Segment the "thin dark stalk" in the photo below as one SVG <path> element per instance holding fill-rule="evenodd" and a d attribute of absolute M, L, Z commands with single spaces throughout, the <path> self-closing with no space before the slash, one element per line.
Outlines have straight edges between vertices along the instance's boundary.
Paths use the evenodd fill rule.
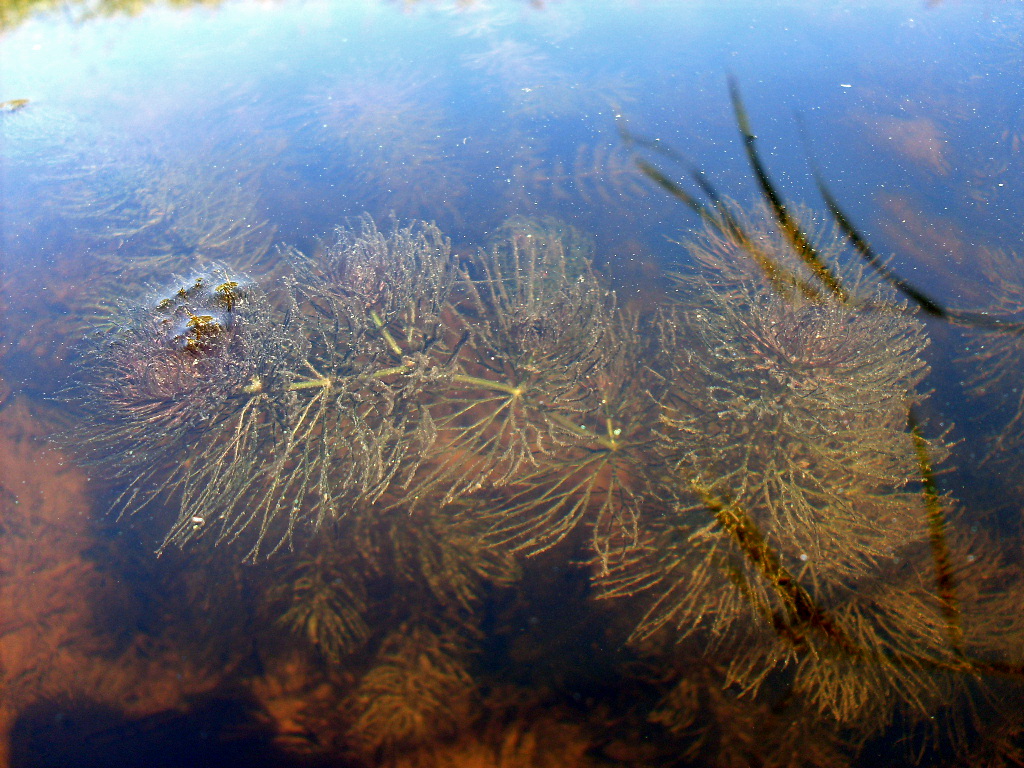
<path fill-rule="evenodd" d="M 964 653 L 959 600 L 957 594 L 957 586 L 953 571 L 951 555 L 946 538 L 947 525 L 932 465 L 927 442 L 923 437 L 914 409 L 910 408 L 908 412 L 908 427 L 913 440 L 921 475 L 922 493 L 927 515 L 929 538 L 935 569 L 936 587 L 951 646 L 957 656 L 963 657 Z"/>
<path fill-rule="evenodd" d="M 635 158 L 636 165 L 644 175 L 722 233 L 734 237 L 755 261 L 774 289 L 785 295 L 794 285 L 807 298 L 820 298 L 821 292 L 763 253 L 731 214 L 704 174 L 670 148 L 658 142 L 635 136 L 620 122 L 619 132 L 625 142 L 657 153 L 686 166 L 698 187 L 715 204 L 714 212 L 653 164 L 641 158 Z M 736 81 L 729 77 L 730 97 L 745 150 L 760 190 L 774 218 L 796 253 L 811 270 L 829 293 L 844 303 L 855 303 L 865 310 L 900 312 L 900 308 L 890 303 L 860 302 L 846 289 L 841 280 L 821 258 L 797 219 L 790 214 L 787 205 L 768 174 L 756 145 L 756 139 Z M 812 173 L 829 213 L 861 259 L 888 284 L 927 315 L 958 325 L 1017 335 L 1024 335 L 1024 322 L 1004 317 L 994 317 L 985 312 L 947 307 L 889 268 L 853 224 L 825 183 L 811 157 Z"/>
<path fill-rule="evenodd" d="M 965 653 L 960 642 L 954 648 L 956 661 L 946 661 L 908 651 L 893 650 L 883 653 L 867 650 L 856 644 L 782 563 L 780 556 L 764 538 L 756 524 L 740 506 L 714 496 L 695 480 L 692 485 L 714 518 L 731 537 L 759 574 L 769 582 L 790 613 L 789 622 L 773 616 L 772 623 L 777 633 L 799 646 L 803 641 L 798 629 L 802 624 L 814 630 L 845 653 L 868 662 L 880 662 L 908 668 L 973 675 L 984 675 L 1024 680 L 1024 665 L 972 657 Z M 742 584 L 736 584 L 739 589 L 757 602 L 752 590 Z"/>
<path fill-rule="evenodd" d="M 756 137 L 752 131 L 747 113 L 740 97 L 738 86 L 734 78 L 730 77 L 729 82 L 730 95 L 738 126 L 750 164 L 763 195 L 767 201 L 780 227 L 797 254 L 831 293 L 842 302 L 848 302 L 849 295 L 839 279 L 821 258 L 796 219 L 790 215 L 783 200 L 774 187 L 761 160 L 756 147 Z"/>
<path fill-rule="evenodd" d="M 730 536 L 755 569 L 773 588 L 786 607 L 790 616 L 788 621 L 773 619 L 776 630 L 799 641 L 797 629 L 802 624 L 820 632 L 829 640 L 850 654 L 861 655 L 861 651 L 824 609 L 817 605 L 813 598 L 783 563 L 778 553 L 766 540 L 754 520 L 738 505 L 719 498 L 699 482 L 695 481 L 691 484 L 704 504 L 719 524 Z"/>

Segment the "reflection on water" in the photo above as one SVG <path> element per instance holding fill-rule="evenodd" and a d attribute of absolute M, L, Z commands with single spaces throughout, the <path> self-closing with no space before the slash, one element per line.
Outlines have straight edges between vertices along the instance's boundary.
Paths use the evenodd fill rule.
<path fill-rule="evenodd" d="M 35 765 L 741 766 L 1010 765 L 1021 762 L 1024 592 L 1019 554 L 1020 337 L 1013 327 L 951 325 L 929 317 L 865 265 L 834 218 L 807 206 L 791 209 L 828 271 L 798 253 L 763 203 L 729 203 L 701 221 L 635 162 L 637 151 L 685 179 L 684 152 L 741 201 L 757 199 L 729 108 L 726 69 L 745 84 L 766 168 L 790 197 L 820 206 L 789 108 L 805 110 L 811 149 L 848 213 L 898 272 L 943 305 L 1020 319 L 1019 108 L 1020 14 L 907 4 L 839 11 L 703 6 L 308 3 L 65 5 L 69 18 L 32 14 L 49 3 L 4 6 L 6 79 L 0 97 L 4 195 L 0 355 L 0 764 Z"/>

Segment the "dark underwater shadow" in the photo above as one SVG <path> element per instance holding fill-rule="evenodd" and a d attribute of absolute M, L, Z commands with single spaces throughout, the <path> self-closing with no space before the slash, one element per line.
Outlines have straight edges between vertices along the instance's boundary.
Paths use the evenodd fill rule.
<path fill-rule="evenodd" d="M 287 754 L 273 743 L 274 734 L 255 703 L 239 696 L 213 698 L 202 702 L 186 712 L 170 711 L 132 720 L 115 709 L 85 701 L 40 703 L 24 710 L 12 728 L 10 768 L 212 768 L 216 766 L 295 768 L 344 764 L 302 758 Z"/>

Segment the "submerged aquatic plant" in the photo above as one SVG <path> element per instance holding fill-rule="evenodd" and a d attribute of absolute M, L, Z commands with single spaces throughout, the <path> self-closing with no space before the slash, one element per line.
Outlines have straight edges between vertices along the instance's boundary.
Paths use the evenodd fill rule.
<path fill-rule="evenodd" d="M 368 600 L 363 574 L 359 572 L 359 560 L 331 536 L 319 536 L 302 550 L 275 567 L 274 585 L 269 592 L 268 600 L 278 614 L 277 623 L 303 639 L 329 663 L 337 666 L 345 656 L 360 647 L 368 638 L 370 631 L 366 616 Z"/>
<path fill-rule="evenodd" d="M 801 298 L 785 299 L 765 289 L 721 292 L 709 286 L 689 314 L 687 346 L 676 358 L 672 405 L 663 413 L 664 439 L 677 471 L 700 482 L 707 493 L 743 505 L 781 554 L 840 577 L 860 575 L 923 534 L 918 494 L 904 491 L 917 478 L 917 462 L 907 424 L 908 408 L 920 399 L 915 390 L 928 370 L 920 355 L 926 343 L 921 324 L 906 316 L 860 313 L 832 300 L 814 302 Z"/>
<path fill-rule="evenodd" d="M 429 355 L 439 297 L 431 309 L 423 291 L 428 262 L 451 258 L 446 241 L 407 227 L 383 237 L 368 220 L 358 234 L 344 233 L 332 248 L 352 273 L 343 289 L 299 263 L 297 273 L 307 280 L 300 292 L 288 281 L 282 306 L 274 308 L 261 290 L 226 272 L 189 279 L 163 299 L 142 304 L 119 303 L 107 324 L 111 327 L 84 356 L 84 371 L 70 397 L 83 403 L 88 413 L 83 438 L 87 450 L 110 468 L 113 479 L 128 481 L 117 500 L 118 510 L 133 513 L 157 500 L 176 499 L 178 518 L 165 543 L 182 543 L 212 528 L 221 540 L 249 536 L 254 557 L 268 538 L 274 548 L 288 542 L 297 524 L 314 526 L 379 497 L 414 446 L 430 440 L 430 422 L 413 397 L 437 372 Z"/>
<path fill-rule="evenodd" d="M 130 513 L 168 498 L 178 505 L 177 520 L 165 542 L 180 544 L 213 529 L 222 541 L 242 537 L 251 544 L 251 558 L 290 542 L 297 526 L 316 527 L 347 514 L 363 515 L 378 503 L 411 512 L 458 506 L 489 528 L 488 541 L 533 553 L 550 548 L 581 527 L 591 529 L 591 547 L 604 558 L 619 529 L 636 532 L 642 511 L 661 479 L 645 470 L 652 453 L 662 377 L 654 376 L 646 358 L 652 353 L 640 316 L 619 308 L 615 296 L 591 265 L 592 246 L 579 232 L 552 222 L 512 221 L 498 232 L 495 242 L 459 267 L 448 240 L 431 224 L 395 225 L 386 234 L 366 217 L 353 228 L 339 228 L 318 257 L 288 252 L 293 269 L 273 307 L 264 294 L 235 275 L 195 277 L 150 306 L 120 302 L 104 322 L 108 330 L 88 354 L 76 394 L 89 411 L 85 442 L 125 483 L 116 505 Z"/>
<path fill-rule="evenodd" d="M 661 408 L 661 453 L 676 479 L 677 500 L 658 516 L 646 518 L 639 545 L 613 560 L 601 582 L 609 595 L 647 594 L 647 609 L 634 633 L 637 640 L 661 636 L 709 638 L 709 647 L 729 657 L 725 679 L 755 691 L 772 671 L 791 668 L 796 686 L 813 706 L 843 722 L 887 723 L 894 700 L 919 711 L 946 689 L 920 667 L 954 663 L 957 648 L 949 643 L 950 620 L 930 588 L 921 588 L 919 571 L 903 568 L 908 553 L 927 548 L 931 530 L 917 487 L 921 480 L 920 448 L 937 458 L 944 454 L 941 444 L 928 444 L 908 430 L 908 414 L 921 397 L 917 390 L 928 369 L 921 356 L 926 343 L 922 324 L 907 311 L 869 312 L 864 306 L 899 306 L 889 290 L 857 271 L 826 264 L 862 300 L 854 307 L 832 292 L 810 297 L 798 290 L 782 292 L 755 267 L 731 266 L 720 283 L 689 276 L 682 284 L 689 297 L 662 312 L 658 324 L 669 384 Z M 784 236 L 750 227 L 739 235 L 716 229 L 692 246 L 701 265 L 741 249 L 740 238 L 756 242 L 767 262 L 795 266 Z M 813 242 L 816 253 L 840 253 L 841 242 Z M 910 646 L 921 656 L 917 663 L 900 657 Z"/>
<path fill-rule="evenodd" d="M 455 260 L 449 242 L 434 225 L 416 224 L 381 233 L 370 218 L 364 218 L 357 229 L 339 229 L 322 258 L 295 257 L 299 312 L 311 347 L 302 363 L 311 376 L 302 386 L 311 439 L 317 440 L 324 452 L 320 471 L 333 475 L 348 494 L 350 507 L 377 501 L 395 482 L 400 472 L 408 473 L 424 457 L 435 439 L 436 428 L 423 400 L 425 390 L 452 377 L 452 356 L 440 320 L 454 281 Z"/>
<path fill-rule="evenodd" d="M 481 523 L 471 512 L 473 501 L 464 499 L 455 506 L 468 508 L 460 515 L 436 506 L 413 509 L 393 507 L 360 521 L 355 530 L 350 532 L 351 544 L 362 556 L 362 571 L 392 585 L 396 594 L 391 603 L 403 602 L 407 611 L 425 617 L 450 616 L 454 623 L 474 624 L 477 611 L 491 587 L 511 585 L 519 576 L 518 566 L 509 553 L 489 546 L 481 531 Z"/>
<path fill-rule="evenodd" d="M 591 550 L 604 569 L 615 545 L 635 541 L 643 515 L 654 514 L 672 489 L 667 489 L 656 434 L 665 379 L 655 374 L 651 364 L 658 354 L 635 313 L 618 310 L 603 320 L 605 334 L 601 361 L 587 374 L 586 385 L 591 400 L 589 409 L 580 413 L 553 413 L 564 436 L 562 443 L 509 482 L 505 493 L 479 514 L 491 524 L 491 540 L 533 554 L 547 550 L 581 527 L 589 528 Z"/>
<path fill-rule="evenodd" d="M 220 270 L 177 281 L 171 290 L 138 303 L 118 303 L 106 333 L 98 335 L 83 355 L 79 380 L 67 395 L 86 410 L 83 432 L 67 435 L 67 440 L 109 470 L 112 479 L 125 481 L 115 505 L 120 512 L 135 512 L 172 493 L 179 494 L 181 508 L 172 538 L 205 526 L 208 508 L 226 512 L 238 504 L 260 472 L 248 454 L 271 425 L 254 416 L 265 382 L 279 385 L 287 376 L 279 351 L 290 344 L 288 326 L 272 322 L 273 312 L 264 292 L 238 275 Z"/>
<path fill-rule="evenodd" d="M 350 701 L 353 717 L 351 733 L 352 744 L 360 754 L 369 755 L 394 752 L 400 748 L 425 745 L 443 737 L 450 736 L 472 721 L 477 690 L 467 664 L 468 652 L 464 641 L 453 632 L 436 632 L 421 626 L 402 627 L 384 641 L 376 663 L 361 680 Z"/>
<path fill-rule="evenodd" d="M 127 513 L 168 500 L 178 517 L 164 545 L 215 531 L 219 540 L 245 538 L 253 558 L 295 541 L 298 528 L 321 531 L 331 541 L 293 565 L 278 596 L 286 623 L 334 661 L 368 634 L 370 611 L 392 627 L 428 610 L 458 621 L 476 612 L 488 587 L 513 580 L 512 552 L 543 553 L 566 541 L 587 547 L 603 592 L 649 600 L 634 639 L 700 637 L 709 653 L 726 653 L 725 680 L 759 692 L 770 675 L 788 675 L 810 711 L 868 729 L 889 722 L 894 702 L 917 716 L 949 694 L 954 673 L 982 671 L 965 636 L 954 565 L 944 539 L 946 511 L 930 465 L 944 450 L 907 426 L 926 368 L 922 324 L 880 282 L 826 261 L 818 266 L 844 290 L 801 290 L 808 267 L 785 236 L 756 236 L 772 274 L 739 269 L 718 284 L 694 276 L 668 305 L 645 315 L 623 307 L 593 265 L 590 244 L 572 229 L 550 222 L 512 221 L 488 247 L 460 261 L 436 227 L 422 223 L 383 231 L 366 218 L 334 233 L 317 256 L 290 253 L 294 272 L 272 300 L 227 271 L 184 281 L 161 302 L 119 304 L 103 340 L 87 355 L 79 392 L 89 403 L 85 445 L 123 485 L 118 504 Z M 364 753 L 387 751 L 450 730 L 464 720 L 438 709 L 451 700 L 466 709 L 474 690 L 462 655 L 439 636 L 394 639 L 351 699 Z M 753 238 L 747 229 L 714 228 L 719 245 L 743 252 Z M 833 252 L 828 241 L 806 243 L 816 255 Z"/>
<path fill-rule="evenodd" d="M 430 411 L 438 432 L 429 460 L 408 482 L 407 503 L 438 496 L 442 507 L 471 492 L 480 500 L 471 506 L 473 516 L 489 523 L 491 543 L 534 554 L 554 546 L 580 527 L 591 528 L 591 547 L 602 553 L 618 528 L 635 529 L 645 493 L 644 445 L 650 442 L 650 429 L 656 419 L 651 379 L 643 359 L 647 343 L 641 339 L 640 318 L 619 308 L 616 297 L 592 266 L 592 244 L 577 231 L 553 221 L 514 220 L 501 227 L 492 245 L 469 262 L 445 323 L 458 340 L 453 358 L 456 369 L 445 387 L 431 391 Z"/>
<path fill-rule="evenodd" d="M 793 703 L 764 701 L 720 684 L 728 671 L 713 661 L 687 659 L 684 668 L 675 671 L 671 686 L 649 717 L 651 721 L 660 725 L 673 737 L 678 753 L 690 763 L 723 766 L 773 765 L 782 768 L 844 768 L 853 764 L 845 753 L 843 740 L 823 723 Z"/>
<path fill-rule="evenodd" d="M 1024 678 L 1012 637 L 1020 637 L 1015 612 L 995 599 L 1008 572 L 990 546 L 966 549 L 936 482 L 934 463 L 946 453 L 941 440 L 927 441 L 917 420 L 915 387 L 923 376 L 923 330 L 915 314 L 1013 339 L 1024 329 L 1016 317 L 947 307 L 896 274 L 853 225 L 818 174 L 817 181 L 836 234 L 821 241 L 805 226 L 807 213 L 786 204 L 766 172 L 736 86 L 730 84 L 741 136 L 773 228 L 762 230 L 717 193 L 707 177 L 684 161 L 700 193 L 692 194 L 649 162 L 636 160 L 644 174 L 700 216 L 709 232 L 693 253 L 715 276 L 683 281 L 698 294 L 691 305 L 666 309 L 659 324 L 674 372 L 662 419 L 665 455 L 676 473 L 680 497 L 667 513 L 646 519 L 637 546 L 624 546 L 600 579 L 608 595 L 648 595 L 647 609 L 633 637 L 649 647 L 690 637 L 723 666 L 722 685 L 737 684 L 756 698 L 770 681 L 790 684 L 785 702 L 850 727 L 855 740 L 894 721 L 925 722 L 961 694 L 986 690 L 991 677 Z M 670 150 L 625 134 L 628 141 L 679 161 Z M 952 716 L 960 739 L 964 724 Z M 681 655 L 694 643 L 675 645 Z M 853 259 L 832 259 L 846 250 Z"/>
<path fill-rule="evenodd" d="M 466 491 L 504 485 L 520 471 L 570 438 L 560 420 L 593 407 L 592 394 L 584 384 L 600 358 L 606 317 L 615 299 L 591 270 L 585 243 L 576 242 L 577 233 L 517 220 L 502 229 L 491 248 L 481 252 L 462 276 L 459 301 L 452 308 L 448 326 L 459 340 L 456 350 L 460 371 L 452 380 L 452 386 L 439 394 L 431 408 L 444 452 L 461 451 L 463 462 L 436 465 L 414 483 L 418 493 L 431 488 L 445 488 L 445 503 Z"/>

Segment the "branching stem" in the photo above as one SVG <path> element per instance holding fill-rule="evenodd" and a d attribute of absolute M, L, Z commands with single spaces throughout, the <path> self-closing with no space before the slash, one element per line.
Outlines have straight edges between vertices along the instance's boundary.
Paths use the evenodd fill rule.
<path fill-rule="evenodd" d="M 296 391 L 315 388 L 329 388 L 333 381 L 327 377 L 306 380 L 298 382 L 293 382 L 286 387 L 286 391 Z"/>
<path fill-rule="evenodd" d="M 600 435 L 581 425 L 577 424 L 572 420 L 559 413 L 550 413 L 549 417 L 561 426 L 581 438 L 599 443 L 602 447 L 610 451 L 617 451 L 622 445 L 615 439 L 614 434 L 611 430 L 611 422 L 608 418 L 609 433 L 606 435 Z"/>
<path fill-rule="evenodd" d="M 387 345 L 393 354 L 400 357 L 404 354 L 403 350 L 386 327 L 382 319 L 379 315 L 376 310 L 370 310 L 370 318 L 381 333 Z"/>
<path fill-rule="evenodd" d="M 334 384 L 334 380 L 329 377 L 320 377 L 313 379 L 309 379 L 292 383 L 285 387 L 285 391 L 298 391 L 317 388 L 328 389 Z M 411 360 L 405 360 L 401 364 L 376 371 L 369 376 L 375 379 L 383 379 L 395 375 L 406 373 L 416 364 Z M 251 385 L 244 390 L 251 393 L 262 391 L 262 386 Z"/>
<path fill-rule="evenodd" d="M 525 391 L 524 388 L 465 374 L 455 374 L 452 379 L 456 382 L 494 391 L 504 392 L 511 395 L 515 398 L 521 397 Z"/>

